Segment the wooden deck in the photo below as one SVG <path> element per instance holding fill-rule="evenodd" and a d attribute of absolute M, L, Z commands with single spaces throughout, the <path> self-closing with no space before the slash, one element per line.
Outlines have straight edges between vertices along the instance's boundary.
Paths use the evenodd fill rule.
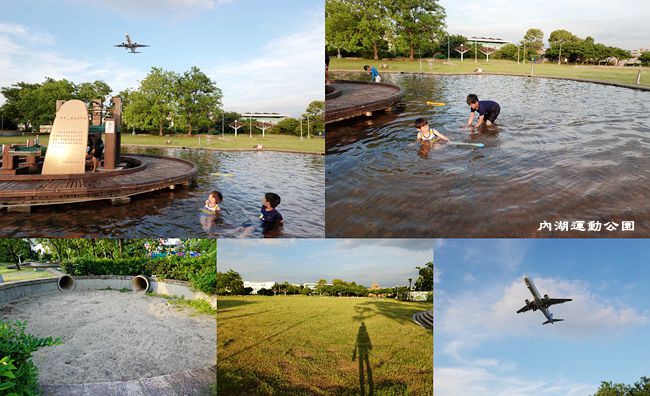
<path fill-rule="evenodd" d="M 387 109 L 391 107 L 401 100 L 404 94 L 401 88 L 392 84 L 357 81 L 339 80 L 331 83 L 326 90 L 326 107 L 325 122 L 326 124 L 364 115 L 368 115 L 374 112 Z"/>
<path fill-rule="evenodd" d="M 66 204 L 105 199 L 115 200 L 126 199 L 130 196 L 167 188 L 173 188 L 177 185 L 189 183 L 199 170 L 193 162 L 172 158 L 144 155 L 130 155 L 122 157 L 122 161 L 128 162 L 131 167 L 121 170 L 95 173 L 89 172 L 78 175 L 28 175 L 0 176 L 0 208 L 28 208 L 35 205 Z"/>

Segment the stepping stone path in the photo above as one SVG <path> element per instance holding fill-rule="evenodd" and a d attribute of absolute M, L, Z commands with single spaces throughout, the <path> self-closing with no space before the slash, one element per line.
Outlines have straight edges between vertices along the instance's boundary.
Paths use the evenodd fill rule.
<path fill-rule="evenodd" d="M 425 311 L 419 312 L 413 315 L 413 321 L 419 325 L 427 329 L 432 329 L 433 327 L 433 310 L 427 310 L 429 311 Z"/>
<path fill-rule="evenodd" d="M 209 368 L 182 372 L 138 380 L 81 384 L 59 384 L 41 385 L 42 395 L 89 396 L 102 396 L 106 395 L 117 396 L 127 395 L 140 396 L 171 396 L 194 395 L 211 395 L 211 389 L 216 382 L 216 365 Z"/>

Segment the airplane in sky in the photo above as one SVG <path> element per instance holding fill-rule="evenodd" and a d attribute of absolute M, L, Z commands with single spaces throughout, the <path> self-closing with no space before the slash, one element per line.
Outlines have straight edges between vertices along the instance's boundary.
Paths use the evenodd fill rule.
<path fill-rule="evenodd" d="M 555 322 L 563 321 L 563 319 L 553 319 L 553 315 L 549 312 L 548 308 L 553 305 L 571 301 L 573 299 L 562 299 L 550 298 L 546 293 L 542 298 L 532 280 L 524 276 L 524 281 L 527 287 L 533 295 L 533 301 L 525 300 L 526 305 L 517 311 L 517 313 L 526 312 L 530 310 L 535 311 L 540 309 L 548 320 L 542 324 L 556 323 Z"/>
<path fill-rule="evenodd" d="M 132 43 L 130 37 L 128 33 L 126 33 L 126 43 L 122 42 L 124 43 L 117 45 L 113 45 L 116 47 L 123 47 L 128 50 L 131 50 L 131 53 L 142 53 L 140 52 L 135 50 L 140 47 L 149 47 L 149 45 L 138 44 L 137 42 Z"/>

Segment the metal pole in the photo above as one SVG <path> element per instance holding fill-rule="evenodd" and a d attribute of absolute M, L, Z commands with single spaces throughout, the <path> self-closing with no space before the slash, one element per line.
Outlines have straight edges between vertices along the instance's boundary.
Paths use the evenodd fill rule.
<path fill-rule="evenodd" d="M 303 122 L 302 124 L 303 121 L 301 116 L 300 123 L 300 139 L 303 140 Z"/>
<path fill-rule="evenodd" d="M 526 62 L 526 48 L 525 43 L 524 41 L 523 50 L 523 56 L 522 60 L 525 65 Z"/>
<path fill-rule="evenodd" d="M 249 136 L 252 140 L 252 116 L 249 116 Z"/>
<path fill-rule="evenodd" d="M 307 121 L 307 125 L 308 139 L 310 139 L 310 117 L 308 114 Z"/>
<path fill-rule="evenodd" d="M 477 63 L 477 41 L 475 41 L 475 63 Z"/>
<path fill-rule="evenodd" d="M 521 63 L 520 62 L 519 53 L 520 50 L 518 44 L 517 47 L 517 64 Z"/>

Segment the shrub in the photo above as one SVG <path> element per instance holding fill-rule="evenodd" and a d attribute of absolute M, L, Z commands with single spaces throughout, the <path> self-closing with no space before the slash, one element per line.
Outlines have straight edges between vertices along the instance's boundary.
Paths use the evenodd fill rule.
<path fill-rule="evenodd" d="M 95 259 L 87 258 L 80 258 L 70 262 L 66 262 L 62 264 L 64 271 L 69 274 L 74 276 L 97 275 L 114 275 L 127 276 L 143 274 L 151 275 L 144 272 L 147 262 L 147 258 L 119 258 L 111 259 L 99 258 Z"/>
<path fill-rule="evenodd" d="M 26 322 L 17 321 L 13 322 L 0 321 L 0 357 L 0 380 L 0 395 L 9 395 L 13 394 L 24 395 L 36 395 L 38 392 L 38 371 L 31 360 L 31 356 L 34 352 L 43 347 L 62 344 L 61 339 L 49 337 L 45 338 L 39 338 L 27 333 L 26 332 Z"/>
<path fill-rule="evenodd" d="M 210 294 L 216 294 L 216 251 L 197 258 L 174 256 L 170 256 L 151 260 L 144 258 L 89 259 L 83 258 L 62 264 L 65 272 L 73 276 L 100 275 L 134 276 L 142 274 L 149 276 L 154 275 L 162 279 L 172 279 L 190 282 L 191 288 Z"/>

